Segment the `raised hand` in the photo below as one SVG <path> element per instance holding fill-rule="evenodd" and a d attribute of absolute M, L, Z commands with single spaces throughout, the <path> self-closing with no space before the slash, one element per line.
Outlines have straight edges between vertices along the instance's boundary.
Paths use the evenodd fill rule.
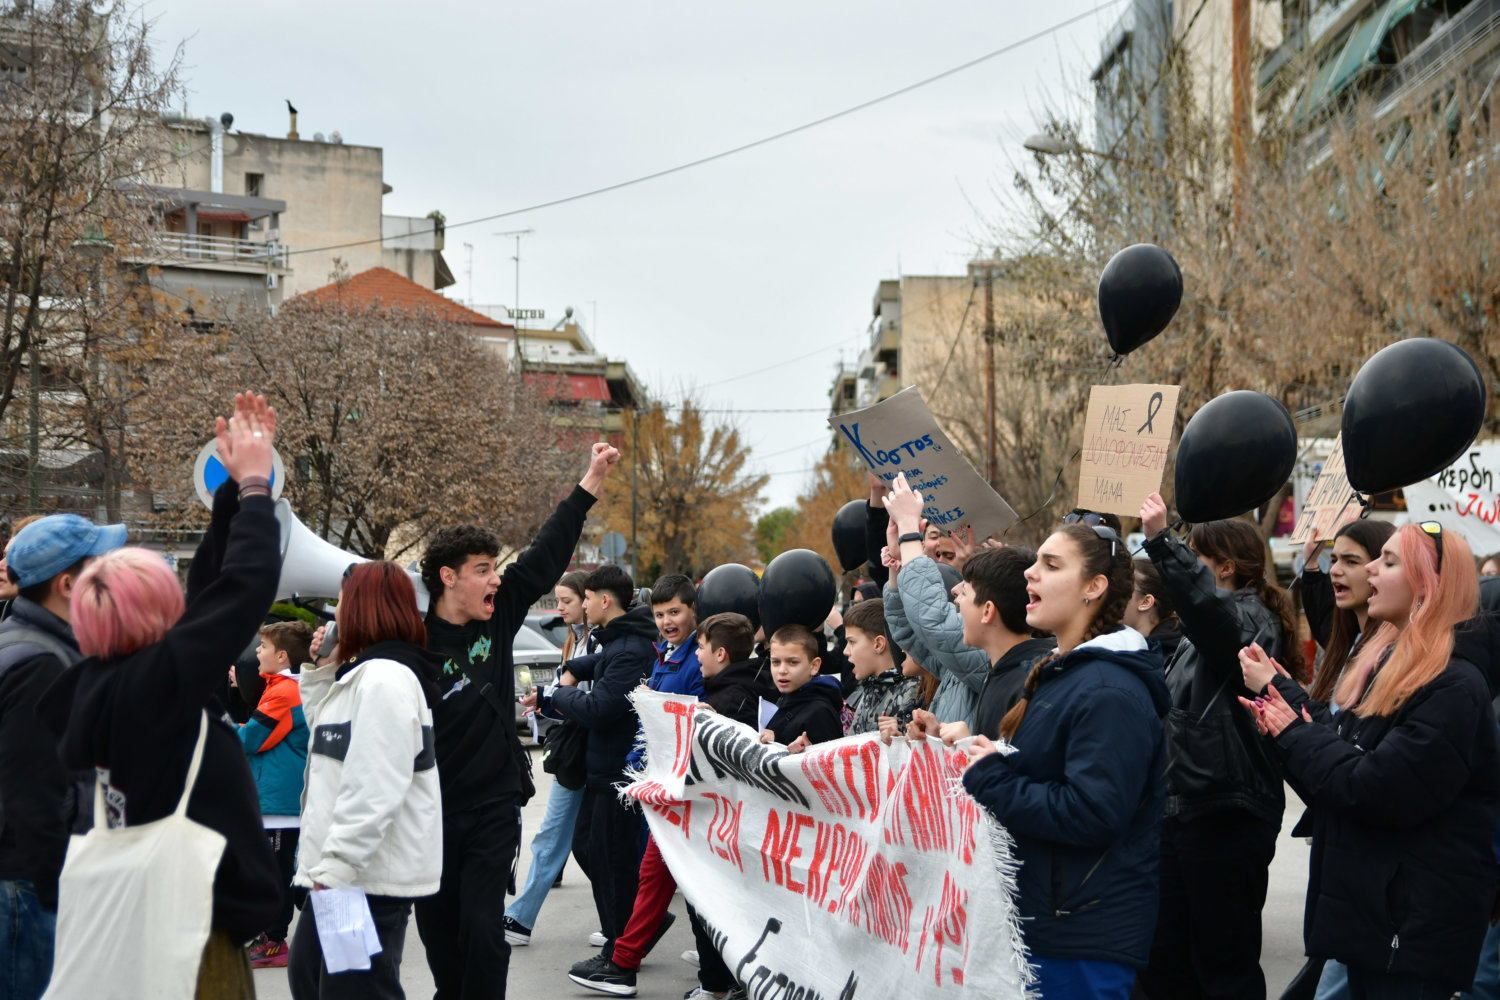
<path fill-rule="evenodd" d="M 912 491 L 903 473 L 900 473 L 892 484 L 892 491 L 886 495 L 883 501 L 892 521 L 902 534 L 919 531 L 923 504 L 922 496 Z"/>
<path fill-rule="evenodd" d="M 594 442 L 592 447 L 589 467 L 579 485 L 589 493 L 598 496 L 604 480 L 617 465 L 620 459 L 620 452 L 606 441 Z"/>
<path fill-rule="evenodd" d="M 976 548 L 972 526 L 965 526 L 953 530 L 949 536 L 954 545 L 955 555 L 951 563 L 955 569 L 962 570 L 963 566 L 974 553 Z"/>
<path fill-rule="evenodd" d="M 1140 511 L 1140 519 L 1142 523 L 1142 530 L 1148 539 L 1155 537 L 1167 528 L 1168 522 L 1168 510 L 1160 494 L 1153 492 L 1143 501 Z"/>
<path fill-rule="evenodd" d="M 235 394 L 234 414 L 226 421 L 222 416 L 215 419 L 215 429 L 219 458 L 230 478 L 238 483 L 249 477 L 259 477 L 269 483 L 273 471 L 272 454 L 277 420 L 275 411 L 261 395 L 247 392 Z"/>

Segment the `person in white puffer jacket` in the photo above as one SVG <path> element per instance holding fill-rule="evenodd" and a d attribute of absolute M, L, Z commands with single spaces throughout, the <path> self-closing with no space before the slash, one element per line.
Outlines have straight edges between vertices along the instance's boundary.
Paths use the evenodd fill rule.
<path fill-rule="evenodd" d="M 367 971 L 328 973 L 310 909 L 304 912 L 291 943 L 288 974 L 293 1000 L 335 1000 L 339 998 L 400 998 L 399 963 L 413 901 L 438 891 L 442 867 L 441 795 L 435 759 L 431 703 L 436 697 L 437 659 L 423 648 L 427 635 L 409 576 L 393 562 L 367 562 L 350 567 L 337 606 L 338 646 L 327 666 L 305 666 L 301 674 L 303 704 L 311 734 L 302 804 L 298 867 L 293 883 L 306 889 L 355 888 L 365 891 L 382 947 Z"/>

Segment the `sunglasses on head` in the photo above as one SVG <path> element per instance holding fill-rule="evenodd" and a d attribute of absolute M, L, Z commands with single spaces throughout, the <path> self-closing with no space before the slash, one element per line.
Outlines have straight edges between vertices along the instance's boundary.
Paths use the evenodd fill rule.
<path fill-rule="evenodd" d="M 1111 528 L 1105 525 L 1092 525 L 1091 528 L 1095 535 L 1100 538 L 1109 542 L 1111 546 L 1111 551 L 1110 555 L 1112 559 L 1117 555 L 1118 546 L 1122 543 L 1116 532 Z"/>
<path fill-rule="evenodd" d="M 1443 554 L 1443 528 L 1440 522 L 1434 521 L 1423 521 L 1418 524 L 1419 528 L 1433 540 L 1436 552 L 1436 567 L 1440 571 Z"/>
<path fill-rule="evenodd" d="M 1105 524 L 1103 515 L 1090 511 L 1083 512 L 1073 512 L 1066 515 L 1063 519 L 1063 524 L 1068 525 L 1080 523 L 1093 527 Z"/>

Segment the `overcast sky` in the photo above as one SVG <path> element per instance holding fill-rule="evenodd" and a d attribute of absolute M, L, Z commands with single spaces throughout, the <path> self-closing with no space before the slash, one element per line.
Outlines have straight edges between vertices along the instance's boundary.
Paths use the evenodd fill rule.
<path fill-rule="evenodd" d="M 962 273 L 985 215 L 1000 209 L 993 192 L 1026 157 L 1019 148 L 1049 96 L 1075 90 L 1124 4 L 1074 0 L 1039 4 L 1010 0 L 803 0 L 729 4 L 656 0 L 632 3 L 343 0 L 263 0 L 250 6 L 209 0 L 150 0 L 145 8 L 163 56 L 180 43 L 191 114 L 234 113 L 236 128 L 279 136 L 288 129 L 284 98 L 298 106 L 302 137 L 339 130 L 347 142 L 384 147 L 387 214 L 422 215 L 438 208 L 449 220 L 445 257 L 458 281 L 445 294 L 467 300 L 470 242 L 474 302 L 512 303 L 515 242 L 495 232 L 531 228 L 521 245 L 520 303 L 558 319 L 571 304 L 602 351 L 624 359 L 655 394 L 673 401 L 691 390 L 705 407 L 735 409 L 759 470 L 771 474 L 766 507 L 792 503 L 827 444 L 828 389 L 840 358 L 853 361 L 864 339 L 877 281 L 906 274 Z M 999 58 L 850 117 L 694 170 L 579 202 L 469 227 L 453 224 L 593 189 L 709 155 L 868 100 L 1091 10 L 1092 16 Z M 736 378 L 810 352 L 801 362 Z M 814 412 L 753 413 L 771 408 Z"/>

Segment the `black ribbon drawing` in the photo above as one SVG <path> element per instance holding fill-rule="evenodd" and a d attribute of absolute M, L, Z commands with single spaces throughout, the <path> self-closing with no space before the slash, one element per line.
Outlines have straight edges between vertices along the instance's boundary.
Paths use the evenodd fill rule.
<path fill-rule="evenodd" d="M 1137 434 L 1148 432 L 1154 433 L 1153 419 L 1163 405 L 1164 401 L 1162 392 L 1158 391 L 1152 394 L 1148 404 L 1146 419 L 1138 430 Z"/>

